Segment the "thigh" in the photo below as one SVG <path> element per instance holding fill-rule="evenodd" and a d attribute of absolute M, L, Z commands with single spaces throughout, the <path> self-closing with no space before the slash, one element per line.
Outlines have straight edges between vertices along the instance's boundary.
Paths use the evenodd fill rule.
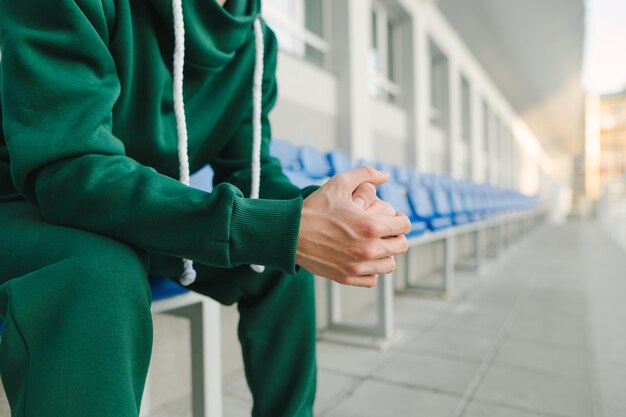
<path fill-rule="evenodd" d="M 147 263 L 147 253 L 141 251 L 124 243 L 108 237 L 78 229 L 51 224 L 44 219 L 36 208 L 25 200 L 0 203 L 0 285 L 10 280 L 50 266 L 70 261 L 83 264 L 87 270 L 91 265 L 92 269 L 108 263 L 119 263 L 121 259 L 138 258 L 140 262 Z"/>

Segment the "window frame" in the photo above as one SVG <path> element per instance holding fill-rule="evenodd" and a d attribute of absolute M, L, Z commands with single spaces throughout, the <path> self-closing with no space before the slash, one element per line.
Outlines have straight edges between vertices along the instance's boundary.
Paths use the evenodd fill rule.
<path fill-rule="evenodd" d="M 428 41 L 428 63 L 430 88 L 429 95 L 429 121 L 431 125 L 441 129 L 446 129 L 450 110 L 449 93 L 450 86 L 449 73 L 449 59 L 444 51 L 432 37 Z"/>
<path fill-rule="evenodd" d="M 399 19 L 396 14 L 383 3 L 379 1 L 373 1 L 371 6 L 369 28 L 370 26 L 369 57 L 368 67 L 370 74 L 370 78 L 369 87 L 371 95 L 384 101 L 396 104 L 399 103 L 402 97 L 400 83 L 401 76 L 400 71 L 399 52 L 401 47 L 400 40 Z M 372 61 L 372 54 L 376 54 L 379 65 L 378 71 L 371 65 Z M 374 15 L 376 20 L 375 26 L 376 30 L 374 31 L 372 25 Z M 390 53 L 390 38 L 389 33 L 391 33 L 391 56 Z M 376 38 L 376 49 L 373 44 L 374 38 Z M 390 74 L 390 66 L 391 66 L 394 74 Z"/>
<path fill-rule="evenodd" d="M 461 73 L 459 78 L 460 86 L 460 123 L 460 137 L 464 143 L 471 143 L 472 137 L 472 129 L 473 125 L 472 116 L 472 90 L 470 80 L 465 75 Z"/>
<path fill-rule="evenodd" d="M 305 3 L 308 0 L 287 0 L 293 3 L 295 19 L 289 17 L 273 6 L 271 2 L 265 2 L 263 12 L 264 17 L 272 28 L 278 33 L 283 32 L 288 36 L 292 36 L 294 45 L 293 50 L 279 42 L 279 49 L 284 52 L 322 67 L 328 69 L 330 56 L 330 38 L 329 34 L 330 30 L 329 17 L 329 0 L 321 0 L 322 12 L 322 37 L 306 28 Z M 322 55 L 322 64 L 307 55 L 306 50 L 307 46 L 311 47 L 316 50 L 320 51 Z"/>

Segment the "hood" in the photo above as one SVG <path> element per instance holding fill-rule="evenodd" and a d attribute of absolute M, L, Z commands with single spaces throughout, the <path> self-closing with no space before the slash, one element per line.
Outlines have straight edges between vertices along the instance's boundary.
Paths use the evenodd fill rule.
<path fill-rule="evenodd" d="M 215 0 L 182 0 L 185 31 L 185 61 L 207 69 L 219 70 L 230 61 L 238 49 L 253 37 L 253 21 L 261 12 L 261 0 L 228 0 L 222 8 Z M 160 19 L 159 24 L 166 28 L 171 27 L 173 21 L 172 0 L 147 0 L 155 9 Z"/>

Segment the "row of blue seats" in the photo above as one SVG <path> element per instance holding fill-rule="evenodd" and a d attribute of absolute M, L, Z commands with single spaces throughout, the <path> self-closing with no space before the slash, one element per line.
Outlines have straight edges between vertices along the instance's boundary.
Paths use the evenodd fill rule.
<path fill-rule="evenodd" d="M 389 172 L 391 177 L 389 182 L 378 187 L 379 196 L 411 219 L 412 225 L 411 236 L 419 235 L 428 230 L 435 231 L 458 225 L 480 220 L 503 213 L 534 208 L 537 204 L 537 200 L 512 191 L 462 180 L 455 180 L 440 174 L 427 174 L 419 173 L 411 167 L 377 162 L 367 162 L 371 166 Z M 302 187 L 320 183 L 332 176 L 355 168 L 348 154 L 340 150 L 335 150 L 325 153 L 312 146 L 295 146 L 289 142 L 281 140 L 272 140 L 270 153 L 280 160 L 285 173 L 295 185 Z M 151 276 L 150 281 L 154 301 L 170 297 L 187 292 L 185 288 L 166 278 Z M 207 165 L 191 177 L 191 186 L 210 192 L 213 186 L 213 170 Z M 357 165 L 364 165 L 366 161 L 359 161 Z M 0 319 L 0 335 L 2 331 L 2 323 Z"/>
<path fill-rule="evenodd" d="M 340 150 L 335 150 L 325 153 L 310 145 L 306 145 L 298 147 L 287 141 L 274 139 L 271 143 L 270 153 L 280 160 L 285 173 L 293 183 L 301 187 L 321 183 L 326 179 L 334 175 L 366 164 L 390 173 L 390 181 L 378 187 L 378 192 L 381 199 L 390 203 L 395 209 L 404 213 L 412 220 L 412 236 L 421 234 L 428 230 L 436 231 L 454 226 L 482 220 L 502 214 L 537 208 L 538 200 L 510 190 L 486 184 L 478 184 L 471 181 L 454 179 L 442 174 L 428 173 L 419 173 L 413 167 L 379 162 L 360 161 L 354 165 L 348 154 Z"/>

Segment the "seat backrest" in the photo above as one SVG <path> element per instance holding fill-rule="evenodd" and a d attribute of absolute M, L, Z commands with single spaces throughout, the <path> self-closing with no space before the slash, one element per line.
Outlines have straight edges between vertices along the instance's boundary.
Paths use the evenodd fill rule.
<path fill-rule="evenodd" d="M 304 188 L 309 186 L 318 184 L 318 180 L 312 178 L 303 172 L 301 171 L 294 171 L 286 170 L 282 172 L 285 174 L 292 184 L 300 188 Z"/>
<path fill-rule="evenodd" d="M 419 218 L 424 219 L 429 219 L 434 218 L 435 214 L 432 201 L 431 196 L 428 190 L 424 187 L 414 182 L 409 188 L 409 198 L 412 208 L 414 212 Z"/>
<path fill-rule="evenodd" d="M 448 194 L 441 186 L 435 186 L 431 188 L 432 197 L 435 213 L 439 216 L 449 216 L 451 213 L 451 209 Z"/>
<path fill-rule="evenodd" d="M 398 184 L 391 182 L 387 182 L 377 187 L 378 193 L 380 198 L 393 206 L 396 211 L 400 211 L 413 220 L 416 217 L 410 205 L 406 188 Z"/>
<path fill-rule="evenodd" d="M 313 146 L 305 145 L 298 149 L 299 158 L 302 165 L 302 171 L 312 178 L 320 179 L 329 176 L 331 171 L 331 167 L 327 158 L 323 152 Z"/>
<path fill-rule="evenodd" d="M 450 199 L 450 208 L 453 213 L 462 213 L 466 211 L 460 192 L 454 187 L 450 187 L 448 192 Z"/>
<path fill-rule="evenodd" d="M 301 170 L 301 165 L 298 156 L 298 150 L 293 144 L 287 141 L 278 139 L 272 139 L 270 142 L 270 152 L 271 156 L 276 157 L 281 163 L 282 168 L 286 170 L 298 171 Z"/>
<path fill-rule="evenodd" d="M 327 153 L 327 158 L 330 164 L 331 168 L 331 176 L 344 172 L 351 170 L 353 167 L 351 159 L 349 155 L 345 151 L 341 150 L 334 150 Z"/>
<path fill-rule="evenodd" d="M 414 169 L 412 166 L 404 165 L 396 165 L 394 168 L 394 174 L 396 182 L 405 186 L 409 186 L 412 181 L 412 176 Z"/>
<path fill-rule="evenodd" d="M 202 168 L 194 173 L 190 177 L 190 186 L 197 189 L 207 192 L 211 192 L 213 189 L 213 184 L 214 172 L 211 166 L 207 164 Z"/>

